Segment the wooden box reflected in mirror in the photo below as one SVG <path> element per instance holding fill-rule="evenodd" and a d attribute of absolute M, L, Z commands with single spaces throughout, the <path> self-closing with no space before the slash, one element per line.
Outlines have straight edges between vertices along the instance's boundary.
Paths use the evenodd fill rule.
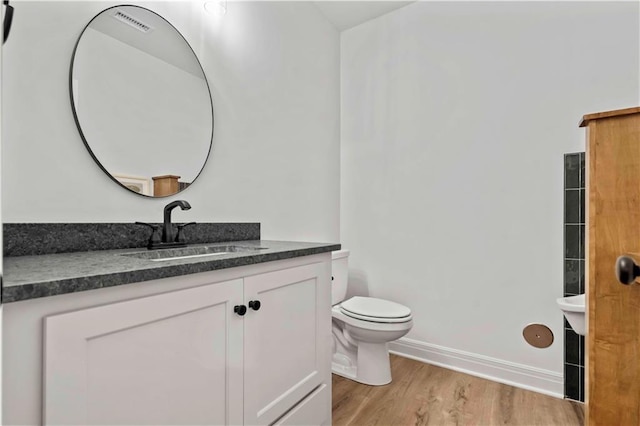
<path fill-rule="evenodd" d="M 192 183 L 188 182 L 180 181 L 180 176 L 174 175 L 170 175 L 156 176 L 149 178 L 124 174 L 114 174 L 110 175 L 127 189 L 135 193 L 142 195 L 156 197 L 164 197 L 173 195 L 187 188 Z"/>
<path fill-rule="evenodd" d="M 179 180 L 182 177 L 175 175 L 165 175 L 161 176 L 156 176 L 152 177 L 153 183 L 153 192 L 154 196 L 159 197 L 167 196 L 175 194 L 187 188 L 191 184 L 188 182 L 183 182 Z"/>

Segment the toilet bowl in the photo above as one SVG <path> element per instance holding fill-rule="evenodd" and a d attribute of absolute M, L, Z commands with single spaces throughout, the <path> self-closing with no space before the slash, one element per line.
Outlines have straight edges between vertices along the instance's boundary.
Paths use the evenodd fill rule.
<path fill-rule="evenodd" d="M 333 253 L 332 273 L 333 277 L 332 286 L 333 350 L 332 371 L 336 374 L 358 382 L 370 385 L 383 385 L 392 382 L 387 343 L 395 340 L 407 334 L 413 326 L 411 310 L 407 307 L 397 303 L 377 298 L 355 296 L 345 301 L 348 270 L 347 258 L 349 254 L 349 250 L 341 250 Z"/>

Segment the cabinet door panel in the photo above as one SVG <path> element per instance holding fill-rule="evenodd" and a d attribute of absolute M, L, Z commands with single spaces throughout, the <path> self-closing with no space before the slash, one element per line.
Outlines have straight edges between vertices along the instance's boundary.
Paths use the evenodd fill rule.
<path fill-rule="evenodd" d="M 258 311 L 249 309 L 245 318 L 245 400 L 245 424 L 271 424 L 324 381 L 330 358 L 325 349 L 329 346 L 330 318 L 330 293 L 329 274 L 325 264 L 319 263 L 245 278 L 245 301 L 258 300 L 262 303 Z"/>
<path fill-rule="evenodd" d="M 45 319 L 45 357 L 44 420 L 46 424 L 134 424 L 138 425 L 185 424 L 242 424 L 242 318 L 233 313 L 233 305 L 242 301 L 242 280 L 234 280 L 52 316 Z"/>

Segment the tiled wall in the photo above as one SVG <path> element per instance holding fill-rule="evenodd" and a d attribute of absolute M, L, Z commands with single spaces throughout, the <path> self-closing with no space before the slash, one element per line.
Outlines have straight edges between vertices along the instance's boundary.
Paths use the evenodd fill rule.
<path fill-rule="evenodd" d="M 565 154 L 564 163 L 564 288 L 564 296 L 581 294 L 585 292 L 585 208 L 585 153 Z M 565 319 L 564 324 L 564 361 L 565 397 L 575 400 L 584 401 L 585 342 L 584 337 L 576 334 Z"/>

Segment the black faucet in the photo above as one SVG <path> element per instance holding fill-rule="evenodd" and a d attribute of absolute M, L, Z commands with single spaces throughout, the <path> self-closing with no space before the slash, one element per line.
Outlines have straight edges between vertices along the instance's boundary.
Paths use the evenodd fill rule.
<path fill-rule="evenodd" d="M 187 201 L 181 200 L 171 202 L 164 207 L 164 218 L 162 236 L 162 243 L 173 243 L 175 238 L 174 236 L 172 223 L 171 222 L 171 213 L 174 208 L 179 207 L 183 210 L 187 210 L 192 209 L 190 205 Z"/>
<path fill-rule="evenodd" d="M 178 233 L 174 235 L 173 227 L 171 220 L 171 213 L 174 208 L 179 207 L 183 210 L 189 210 L 191 207 L 189 203 L 183 200 L 178 200 L 167 204 L 164 208 L 164 221 L 163 225 L 138 222 L 134 223 L 150 227 L 152 231 L 147 247 L 149 250 L 158 249 L 179 247 L 183 247 L 187 246 L 184 230 L 185 227 L 196 224 L 193 222 L 185 223 L 177 225 L 178 229 Z"/>

